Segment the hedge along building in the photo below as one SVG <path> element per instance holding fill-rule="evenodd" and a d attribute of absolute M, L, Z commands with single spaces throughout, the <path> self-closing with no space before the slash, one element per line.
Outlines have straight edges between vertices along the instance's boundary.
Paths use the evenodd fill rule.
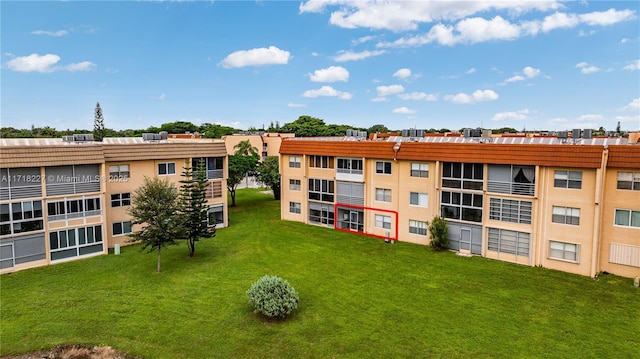
<path fill-rule="evenodd" d="M 640 144 L 633 144 L 628 144 L 626 139 L 545 138 L 541 137 L 468 138 L 460 137 L 392 137 L 379 141 L 355 137 L 286 139 L 281 144 L 282 219 L 346 230 L 377 237 L 423 244 L 429 243 L 427 226 L 434 216 L 443 216 L 448 223 L 450 246 L 453 250 L 531 266 L 539 266 L 593 277 L 602 271 L 629 277 L 640 277 Z"/>
<path fill-rule="evenodd" d="M 127 234 L 136 229 L 127 213 L 134 191 L 142 185 L 145 177 L 165 177 L 178 186 L 186 159 L 196 166 L 201 158 L 207 165 L 209 225 L 224 227 L 228 224 L 226 191 L 227 163 L 224 142 L 217 140 L 191 140 L 168 139 L 157 134 L 148 134 L 143 138 L 106 138 L 101 142 L 94 142 L 84 134 L 63 139 L 2 139 L 0 149 L 0 273 L 7 272 L 104 254 L 117 244 L 127 245 Z"/>

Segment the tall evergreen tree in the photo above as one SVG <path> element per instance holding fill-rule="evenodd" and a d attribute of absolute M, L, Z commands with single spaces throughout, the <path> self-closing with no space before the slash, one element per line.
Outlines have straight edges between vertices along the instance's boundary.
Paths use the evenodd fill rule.
<path fill-rule="evenodd" d="M 195 172 L 192 165 L 189 160 L 185 160 L 185 164 L 183 169 L 180 192 L 180 209 L 183 216 L 182 223 L 184 229 L 189 251 L 189 256 L 193 258 L 195 251 L 195 243 L 201 238 L 215 236 L 215 226 L 211 232 L 207 223 L 207 203 L 206 194 L 208 183 L 206 176 L 206 166 L 204 160 L 201 158 L 197 165 Z"/>
<path fill-rule="evenodd" d="M 95 110 L 94 121 L 94 129 L 93 133 L 95 142 L 96 141 L 102 141 L 104 137 L 105 133 L 105 128 L 103 114 L 99 102 L 97 102 Z"/>

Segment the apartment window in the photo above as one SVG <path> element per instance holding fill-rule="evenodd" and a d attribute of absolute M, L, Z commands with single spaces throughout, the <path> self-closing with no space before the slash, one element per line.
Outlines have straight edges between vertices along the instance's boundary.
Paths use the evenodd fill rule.
<path fill-rule="evenodd" d="M 335 218 L 335 214 L 333 205 L 329 205 L 320 203 L 313 202 L 309 202 L 309 222 L 315 224 L 333 226 Z"/>
<path fill-rule="evenodd" d="M 579 225 L 580 219 L 580 209 L 578 208 L 563 207 L 557 206 L 553 206 L 552 213 L 552 222 L 557 223 L 575 225 Z"/>
<path fill-rule="evenodd" d="M 532 201 L 525 201 L 511 200 L 496 198 L 490 198 L 489 215 L 491 220 L 496 220 L 500 221 L 527 224 L 531 224 L 532 216 Z"/>
<path fill-rule="evenodd" d="M 640 228 L 640 211 L 631 210 L 623 209 L 615 209 L 615 225 Z"/>
<path fill-rule="evenodd" d="M 411 163 L 411 169 L 410 176 L 415 177 L 420 177 L 427 178 L 428 176 L 428 164 L 424 163 Z"/>
<path fill-rule="evenodd" d="M 535 166 L 507 165 L 488 165 L 487 191 L 490 192 L 529 196 L 533 196 L 535 193 Z"/>
<path fill-rule="evenodd" d="M 525 232 L 520 232 L 509 230 L 494 228 L 488 228 L 488 250 L 501 253 L 505 253 L 528 257 L 529 256 L 530 238 L 530 234 Z"/>
<path fill-rule="evenodd" d="M 579 245 L 571 243 L 562 242 L 556 241 L 550 241 L 549 258 L 556 259 L 564 260 L 574 262 L 579 262 Z"/>
<path fill-rule="evenodd" d="M 175 163 L 173 162 L 169 162 L 167 163 L 158 163 L 158 175 L 172 175 L 176 173 Z"/>
<path fill-rule="evenodd" d="M 49 221 L 53 221 L 101 215 L 101 204 L 99 196 L 94 198 L 74 199 L 51 202 L 47 202 L 47 218 Z"/>
<path fill-rule="evenodd" d="M 313 200 L 317 200 L 325 202 L 334 202 L 334 196 L 335 190 L 334 186 L 334 181 L 330 180 L 320 179 L 309 179 L 309 186 L 308 199 Z"/>
<path fill-rule="evenodd" d="M 295 191 L 300 191 L 301 189 L 301 181 L 296 179 L 291 179 L 289 182 L 289 189 Z"/>
<path fill-rule="evenodd" d="M 636 190 L 640 191 L 640 172 L 618 172 L 617 179 L 617 189 L 630 190 Z"/>
<path fill-rule="evenodd" d="M 224 210 L 223 205 L 214 205 L 216 206 L 212 206 L 207 209 L 207 226 L 209 227 L 213 227 L 218 225 L 219 224 L 224 224 Z"/>
<path fill-rule="evenodd" d="M 56 231 L 49 233 L 49 243 L 52 261 L 84 255 L 103 251 L 102 225 L 93 226 Z"/>
<path fill-rule="evenodd" d="M 294 213 L 299 214 L 301 213 L 301 204 L 297 202 L 290 202 L 290 213 Z"/>
<path fill-rule="evenodd" d="M 427 222 L 414 220 L 409 220 L 409 233 L 421 235 L 426 236 L 427 234 Z"/>
<path fill-rule="evenodd" d="M 199 175 L 199 171 L 201 164 L 204 165 L 205 175 L 205 179 L 219 179 L 223 178 L 224 172 L 224 157 L 201 157 L 197 158 L 192 158 L 192 168 L 194 172 L 193 175 L 195 179 Z"/>
<path fill-rule="evenodd" d="M 114 207 L 120 207 L 129 206 L 131 203 L 131 197 L 130 193 L 120 193 L 116 194 L 112 194 L 111 197 L 111 206 Z"/>
<path fill-rule="evenodd" d="M 390 229 L 391 227 L 391 217 L 389 216 L 379 215 L 375 215 L 375 226 L 379 228 Z"/>
<path fill-rule="evenodd" d="M 34 167 L 30 168 L 0 168 L 0 200 L 14 200 L 26 198 L 42 197 L 42 187 L 41 183 L 43 179 L 39 167 Z"/>
<path fill-rule="evenodd" d="M 122 164 L 120 165 L 110 165 L 109 168 L 109 176 L 110 180 L 124 179 L 129 178 L 130 174 L 129 164 Z"/>
<path fill-rule="evenodd" d="M 42 230 L 43 228 L 43 216 L 42 201 L 38 200 L 39 201 L 25 201 L 0 204 L 0 235 L 5 235 L 21 233 Z"/>
<path fill-rule="evenodd" d="M 391 189 L 388 189 L 376 188 L 376 201 L 389 202 L 391 202 Z"/>
<path fill-rule="evenodd" d="M 327 169 L 334 168 L 334 158 L 330 156 L 319 156 L 311 155 L 313 156 L 309 156 L 309 165 L 310 167 Z"/>
<path fill-rule="evenodd" d="M 554 173 L 554 187 L 560 188 L 581 189 L 582 181 L 582 171 L 572 171 L 556 170 Z"/>
<path fill-rule="evenodd" d="M 337 158 L 337 173 L 358 174 L 363 174 L 363 163 L 362 159 L 352 158 Z"/>
<path fill-rule="evenodd" d="M 420 206 L 423 207 L 427 207 L 428 203 L 428 197 L 427 193 L 411 192 L 410 193 L 410 205 Z"/>
<path fill-rule="evenodd" d="M 125 221 L 121 222 L 116 222 L 112 224 L 113 234 L 113 236 L 121 235 L 131 233 L 132 231 L 132 222 L 130 221 Z"/>
<path fill-rule="evenodd" d="M 482 222 L 482 213 L 483 195 L 474 193 L 464 193 L 443 191 L 441 197 L 442 216 L 446 218 L 468 221 L 475 222 Z"/>
<path fill-rule="evenodd" d="M 353 182 L 345 181 L 337 181 L 337 189 L 336 198 L 338 203 L 358 205 L 364 205 L 364 183 Z"/>
<path fill-rule="evenodd" d="M 379 174 L 390 174 L 392 173 L 391 168 L 392 163 L 387 161 L 377 161 L 376 164 L 376 173 Z"/>
<path fill-rule="evenodd" d="M 301 157 L 299 156 L 289 156 L 289 167 L 292 168 L 300 168 L 301 166 Z"/>
<path fill-rule="evenodd" d="M 473 190 L 482 190 L 483 186 L 483 165 L 476 163 L 458 163 L 444 162 L 442 167 L 443 171 L 442 177 L 442 186 L 450 188 L 459 188 Z"/>

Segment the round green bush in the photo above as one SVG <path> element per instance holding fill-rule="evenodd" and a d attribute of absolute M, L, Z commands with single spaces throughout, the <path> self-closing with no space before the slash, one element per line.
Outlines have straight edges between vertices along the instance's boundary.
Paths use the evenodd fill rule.
<path fill-rule="evenodd" d="M 284 318 L 292 312 L 297 309 L 299 298 L 298 294 L 292 286 L 285 280 L 276 276 L 265 275 L 255 282 L 247 292 L 247 296 L 254 309 L 254 313 L 261 313 L 268 317 L 275 317 Z"/>

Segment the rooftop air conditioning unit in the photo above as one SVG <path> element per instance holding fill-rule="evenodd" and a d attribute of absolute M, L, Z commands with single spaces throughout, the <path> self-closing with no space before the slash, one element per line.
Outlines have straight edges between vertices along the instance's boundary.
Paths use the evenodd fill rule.
<path fill-rule="evenodd" d="M 572 138 L 575 139 L 579 139 L 581 136 L 581 129 L 573 129 L 572 132 Z"/>
<path fill-rule="evenodd" d="M 584 129 L 583 138 L 586 139 L 592 139 L 592 129 Z"/>
<path fill-rule="evenodd" d="M 160 138 L 163 140 L 169 139 L 168 138 L 168 132 L 166 131 L 162 131 L 158 134 L 160 134 Z"/>
<path fill-rule="evenodd" d="M 557 133 L 557 137 L 560 139 L 567 139 L 568 137 L 568 132 L 566 131 L 558 131 Z"/>
<path fill-rule="evenodd" d="M 152 133 L 143 133 L 143 140 L 147 141 L 151 141 L 154 140 L 154 134 Z"/>
<path fill-rule="evenodd" d="M 74 142 L 74 136 L 70 135 L 66 136 L 63 136 L 62 138 L 63 142 Z"/>

